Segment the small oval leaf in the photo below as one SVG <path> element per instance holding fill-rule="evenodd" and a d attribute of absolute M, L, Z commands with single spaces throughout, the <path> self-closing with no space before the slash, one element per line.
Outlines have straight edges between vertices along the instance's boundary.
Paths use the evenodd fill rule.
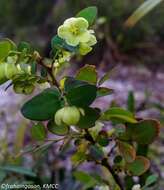
<path fill-rule="evenodd" d="M 150 161 L 145 157 L 141 156 L 137 156 L 134 162 L 131 163 L 127 163 L 126 166 L 127 170 L 134 176 L 139 176 L 146 172 L 149 168 L 150 166 Z"/>
<path fill-rule="evenodd" d="M 61 108 L 61 97 L 59 91 L 55 88 L 50 88 L 45 90 L 24 104 L 21 110 L 21 112 L 23 115 L 25 117 L 31 120 L 42 121 L 48 120 L 54 117 L 54 113 L 55 114 L 57 110 Z"/>
<path fill-rule="evenodd" d="M 98 76 L 96 69 L 94 65 L 86 65 L 80 69 L 76 75 L 76 79 L 88 82 L 89 83 L 96 84 L 97 82 L 97 74 Z"/>
<path fill-rule="evenodd" d="M 77 17 L 82 17 L 86 19 L 89 23 L 91 26 L 93 24 L 96 18 L 97 14 L 97 8 L 95 6 L 92 6 L 88 7 L 80 11 L 76 16 Z"/>
<path fill-rule="evenodd" d="M 136 152 L 133 146 L 125 142 L 119 141 L 118 142 L 118 146 L 120 154 L 122 155 L 126 162 L 130 163 L 134 161 L 136 157 Z"/>
<path fill-rule="evenodd" d="M 46 132 L 45 127 L 42 123 L 38 123 L 38 124 L 32 126 L 31 130 L 31 134 L 32 138 L 39 141 L 43 141 L 46 137 Z"/>
<path fill-rule="evenodd" d="M 48 130 L 52 133 L 57 135 L 62 136 L 68 134 L 69 130 L 68 126 L 65 125 L 59 126 L 54 123 L 53 120 L 50 120 L 47 125 Z"/>

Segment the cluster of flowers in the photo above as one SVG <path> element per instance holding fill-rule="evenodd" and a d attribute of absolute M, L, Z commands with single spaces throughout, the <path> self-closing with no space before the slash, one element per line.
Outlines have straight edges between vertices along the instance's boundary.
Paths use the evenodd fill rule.
<path fill-rule="evenodd" d="M 96 44 L 97 42 L 96 38 L 94 34 L 94 31 L 89 29 L 89 24 L 87 20 L 85 18 L 79 17 L 77 18 L 73 17 L 64 21 L 63 25 L 59 26 L 57 33 L 60 38 L 64 40 L 69 45 L 73 47 L 78 47 L 78 53 L 81 55 L 85 55 L 92 51 L 92 46 Z M 55 61 L 55 66 L 57 66 L 57 67 L 61 65 L 65 62 L 68 62 L 70 59 L 72 54 L 71 53 L 71 52 L 63 50 Z"/>

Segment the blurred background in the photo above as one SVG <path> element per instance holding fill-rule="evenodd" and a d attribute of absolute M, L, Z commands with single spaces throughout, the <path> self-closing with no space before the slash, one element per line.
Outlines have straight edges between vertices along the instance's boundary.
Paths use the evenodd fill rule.
<path fill-rule="evenodd" d="M 97 66 L 101 75 L 108 69 L 116 67 L 109 81 L 105 83 L 106 86 L 114 89 L 114 94 L 98 101 L 96 104 L 104 107 L 114 101 L 119 105 L 126 107 L 129 92 L 134 92 L 137 116 L 159 118 L 163 127 L 164 121 L 164 28 L 164 3 L 162 3 L 154 9 L 132 28 L 128 28 L 124 24 L 126 20 L 144 0 L 90 0 L 86 1 L 74 0 L 19 0 L 15 1 L 11 0 L 0 0 L 0 38 L 6 37 L 11 39 L 17 43 L 20 41 L 25 41 L 29 42 L 40 52 L 45 56 L 49 56 L 50 44 L 51 39 L 56 33 L 57 27 L 67 18 L 74 15 L 83 8 L 94 5 L 98 7 L 98 18 L 94 26 L 97 36 L 98 42 L 93 52 L 88 55 L 83 59 L 75 59 L 72 68 L 72 73 L 79 65 L 88 64 L 92 64 Z M 1 106 L 0 125 L 1 130 L 0 137 L 0 164 L 13 162 L 19 165 L 24 165 L 33 168 L 38 171 L 40 169 L 39 175 L 37 183 L 42 183 L 42 181 L 54 179 L 60 183 L 64 190 L 67 185 L 67 190 L 79 189 L 79 186 L 74 181 L 70 173 L 69 160 L 63 156 L 64 152 L 54 158 L 52 155 L 58 154 L 53 150 L 49 151 L 44 154 L 35 156 L 27 155 L 18 159 L 14 162 L 11 157 L 17 154 L 21 148 L 29 142 L 29 136 L 27 127 L 27 123 L 17 110 L 19 109 L 21 104 L 28 97 L 20 95 L 15 95 L 11 89 L 4 91 L 6 85 L 0 86 L 0 108 Z M 151 146 L 150 155 L 152 162 L 152 169 L 160 176 L 160 180 L 159 184 L 162 190 L 164 183 L 164 131 L 160 133 L 160 138 Z M 15 176 L 10 175 L 6 177 L 4 173 L 0 171 L 0 180 L 17 181 L 21 180 L 28 181 L 32 180 L 21 175 Z M 40 163 L 34 162 L 41 157 Z M 46 174 L 47 178 L 42 179 Z"/>

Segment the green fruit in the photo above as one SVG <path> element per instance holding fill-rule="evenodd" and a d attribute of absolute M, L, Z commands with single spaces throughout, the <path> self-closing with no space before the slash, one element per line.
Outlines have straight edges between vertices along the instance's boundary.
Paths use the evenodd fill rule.
<path fill-rule="evenodd" d="M 57 125 L 60 125 L 65 124 L 70 126 L 71 125 L 75 125 L 79 122 L 80 118 L 80 111 L 77 107 L 73 106 L 72 107 L 68 106 L 66 107 L 65 107 L 57 111 L 55 115 L 55 121 Z"/>

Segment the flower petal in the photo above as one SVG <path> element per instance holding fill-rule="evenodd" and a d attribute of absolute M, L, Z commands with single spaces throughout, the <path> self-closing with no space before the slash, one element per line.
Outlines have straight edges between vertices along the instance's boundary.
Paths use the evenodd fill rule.
<path fill-rule="evenodd" d="M 86 43 L 90 46 L 92 46 L 96 44 L 97 42 L 97 41 L 96 37 L 92 34 L 91 33 L 89 41 Z"/>
<path fill-rule="evenodd" d="M 87 29 L 89 26 L 89 24 L 87 20 L 82 17 L 78 17 L 80 18 L 76 18 L 75 23 L 76 26 L 81 29 Z"/>
<path fill-rule="evenodd" d="M 92 47 L 89 46 L 85 43 L 80 43 L 79 49 L 79 53 L 82 55 L 86 55 L 88 53 L 92 50 Z"/>
<path fill-rule="evenodd" d="M 90 37 L 90 35 L 89 31 L 88 31 L 81 33 L 79 36 L 79 41 L 84 43 L 89 41 Z"/>
<path fill-rule="evenodd" d="M 64 39 L 69 35 L 69 28 L 67 26 L 63 25 L 61 25 L 58 29 L 57 34 L 58 32 L 58 36 Z"/>
<path fill-rule="evenodd" d="M 77 37 L 73 35 L 68 38 L 66 38 L 66 43 L 69 45 L 73 46 L 77 46 L 79 43 L 79 37 Z"/>

